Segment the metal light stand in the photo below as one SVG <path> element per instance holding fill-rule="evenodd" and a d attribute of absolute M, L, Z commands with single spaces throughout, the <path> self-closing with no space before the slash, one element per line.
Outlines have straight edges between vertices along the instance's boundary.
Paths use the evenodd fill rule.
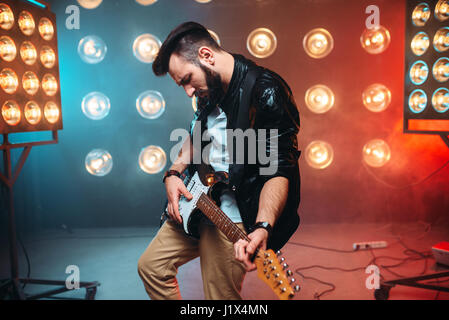
<path fill-rule="evenodd" d="M 6 185 L 7 192 L 8 218 L 9 246 L 11 274 L 11 278 L 6 280 L 0 287 L 0 293 L 9 294 L 11 298 L 15 300 L 38 299 L 50 297 L 54 295 L 72 290 L 67 288 L 65 281 L 45 280 L 25 278 L 19 278 L 19 271 L 16 228 L 15 220 L 13 187 L 33 146 L 45 145 L 58 143 L 58 131 L 54 130 L 52 133 L 53 140 L 35 142 L 11 144 L 8 139 L 8 134 L 3 134 L 3 143 L 0 148 L 3 152 L 3 159 L 5 175 L 0 172 L 0 181 Z M 21 284 L 33 284 L 42 285 L 61 286 L 61 287 L 41 293 L 30 295 L 25 294 Z M 97 288 L 100 284 L 96 282 L 80 282 L 78 287 L 86 289 L 85 299 L 92 300 L 95 298 Z M 16 168 L 13 174 L 11 159 L 11 149 L 24 148 L 22 152 Z"/>

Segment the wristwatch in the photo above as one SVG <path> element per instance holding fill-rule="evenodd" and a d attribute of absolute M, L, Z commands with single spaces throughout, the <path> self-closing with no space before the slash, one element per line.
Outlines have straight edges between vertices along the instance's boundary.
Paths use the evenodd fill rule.
<path fill-rule="evenodd" d="M 263 228 L 263 229 L 267 230 L 268 233 L 268 237 L 270 237 L 272 233 L 272 226 L 267 222 L 256 222 L 250 229 L 250 233 L 254 231 L 259 228 Z"/>
<path fill-rule="evenodd" d="M 175 175 L 176 176 L 179 178 L 181 177 L 181 173 L 175 170 L 169 170 L 165 172 L 162 182 L 165 183 L 165 180 L 167 177 Z"/>

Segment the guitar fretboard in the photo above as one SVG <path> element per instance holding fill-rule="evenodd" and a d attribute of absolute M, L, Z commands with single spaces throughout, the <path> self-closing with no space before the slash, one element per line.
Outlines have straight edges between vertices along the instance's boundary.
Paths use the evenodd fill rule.
<path fill-rule="evenodd" d="M 202 193 L 197 202 L 197 206 L 219 229 L 221 231 L 225 234 L 228 239 L 234 243 L 241 239 L 249 241 L 249 239 L 245 233 L 220 209 L 210 197 L 203 193 Z"/>

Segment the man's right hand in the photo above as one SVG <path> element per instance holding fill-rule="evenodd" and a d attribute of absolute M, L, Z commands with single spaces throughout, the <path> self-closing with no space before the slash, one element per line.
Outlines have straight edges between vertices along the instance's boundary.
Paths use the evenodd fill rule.
<path fill-rule="evenodd" d="M 182 223 L 182 219 L 180 215 L 179 208 L 179 200 L 182 194 L 189 202 L 193 197 L 189 192 L 183 182 L 179 177 L 175 176 L 170 176 L 165 179 L 165 183 L 166 191 L 168 202 L 167 211 L 171 219 L 181 224 Z"/>

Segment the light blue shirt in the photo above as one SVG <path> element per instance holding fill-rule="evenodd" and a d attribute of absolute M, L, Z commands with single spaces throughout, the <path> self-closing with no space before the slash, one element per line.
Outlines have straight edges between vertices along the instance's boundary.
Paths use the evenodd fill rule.
<path fill-rule="evenodd" d="M 227 118 L 225 113 L 218 106 L 212 110 L 207 119 L 207 126 L 209 135 L 211 140 L 209 154 L 209 160 L 210 164 L 215 171 L 224 171 L 229 173 L 229 154 L 227 148 L 226 130 Z M 234 193 L 229 190 L 222 193 L 221 199 L 221 204 L 220 209 L 235 223 L 240 223 L 242 221 Z"/>

